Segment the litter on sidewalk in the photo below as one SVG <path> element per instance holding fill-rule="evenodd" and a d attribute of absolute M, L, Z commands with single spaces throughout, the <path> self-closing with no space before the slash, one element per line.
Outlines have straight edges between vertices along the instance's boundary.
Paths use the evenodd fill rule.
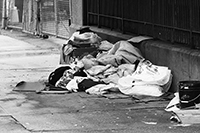
<path fill-rule="evenodd" d="M 38 94 L 62 94 L 84 92 L 90 95 L 94 95 L 104 97 L 110 99 L 121 98 L 130 98 L 137 102 L 147 102 L 167 100 L 171 100 L 165 109 L 167 111 L 172 113 L 171 121 L 181 124 L 195 124 L 200 123 L 200 111 L 197 103 L 199 103 L 199 92 L 198 88 L 200 84 L 199 82 L 181 81 L 179 85 L 179 92 L 175 93 L 173 99 L 168 91 L 171 86 L 173 76 L 171 70 L 166 66 L 161 66 L 153 64 L 151 61 L 145 59 L 137 46 L 144 40 L 153 39 L 146 37 L 134 37 L 128 40 L 119 41 L 114 44 L 106 40 L 102 40 L 97 34 L 88 28 L 82 28 L 84 29 L 77 30 L 65 44 L 63 44 L 60 54 L 60 65 L 55 70 L 50 73 L 46 82 L 31 82 L 21 81 L 15 86 L 14 91 L 27 92 L 35 92 Z M 144 121 L 145 124 L 156 124 L 158 123 Z M 194 99 L 188 99 L 191 95 Z M 198 93 L 191 93 L 192 90 Z"/>
<path fill-rule="evenodd" d="M 174 94 L 175 96 L 170 102 L 167 106 L 165 110 L 173 113 L 172 114 L 171 120 L 180 124 L 199 124 L 200 122 L 200 91 L 199 89 L 200 85 L 200 81 L 195 81 L 189 80 L 191 81 L 180 81 L 178 87 L 179 89 L 177 90 L 179 91 Z"/>
<path fill-rule="evenodd" d="M 166 66 L 160 66 L 152 64 L 151 61 L 145 59 L 137 46 L 143 41 L 153 39 L 149 37 L 137 36 L 132 38 L 128 40 L 122 40 L 115 43 L 114 44 L 106 40 L 104 40 L 100 37 L 88 27 L 84 27 L 73 33 L 69 40 L 67 40 L 65 44 L 64 43 L 60 52 L 60 66 L 58 67 L 52 72 L 49 75 L 48 81 L 42 89 L 37 90 L 37 93 L 51 91 L 51 93 L 58 91 L 75 92 L 83 91 L 91 95 L 97 95 L 107 97 L 111 97 L 113 96 L 107 94 L 116 94 L 112 97 L 123 95 L 127 97 L 136 97 L 136 99 L 141 96 L 150 97 L 160 97 L 167 93 L 171 85 L 172 79 L 172 74 L 170 69 Z"/>

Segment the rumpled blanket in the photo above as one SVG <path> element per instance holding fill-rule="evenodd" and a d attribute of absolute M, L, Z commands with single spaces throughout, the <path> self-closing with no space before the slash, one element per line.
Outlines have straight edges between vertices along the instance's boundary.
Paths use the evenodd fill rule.
<path fill-rule="evenodd" d="M 91 77 L 95 77 L 95 78 L 100 80 L 106 83 L 107 84 L 112 83 L 116 84 L 118 83 L 118 79 L 125 76 L 132 74 L 135 70 L 135 65 L 133 64 L 122 64 L 117 67 L 114 67 L 108 64 L 109 65 L 104 66 L 102 65 L 98 65 L 94 66 L 87 70 L 86 71 Z"/>
<path fill-rule="evenodd" d="M 105 54 L 99 58 L 97 56 L 97 61 L 101 64 L 105 65 L 110 64 L 116 67 L 120 66 L 119 65 L 128 63 L 129 64 L 133 64 L 138 60 L 144 59 L 143 58 L 143 57 L 139 49 L 135 47 L 130 43 L 127 41 L 118 41 L 118 42 L 114 44 L 112 48 L 106 53 L 108 54 Z"/>
<path fill-rule="evenodd" d="M 87 75 L 86 79 L 90 79 L 96 82 L 102 82 L 102 84 L 98 86 L 91 86 L 91 90 L 89 87 L 86 92 L 92 94 L 96 93 L 97 94 L 102 94 L 106 93 L 109 87 L 108 84 L 113 84 L 118 88 L 120 92 L 126 95 L 139 95 L 156 96 L 160 96 L 166 92 L 167 92 L 171 84 L 172 80 L 172 76 L 171 71 L 168 67 L 162 66 L 158 66 L 154 65 L 149 61 L 145 60 L 141 53 L 139 49 L 135 47 L 128 41 L 119 41 L 113 45 L 111 44 L 107 45 L 108 42 L 105 42 L 106 46 L 101 45 L 104 50 L 95 57 L 90 55 L 87 55 L 73 63 L 76 67 L 71 68 L 84 68 L 84 70 Z M 68 83 L 64 84 L 65 87 L 71 91 L 79 89 L 77 84 L 80 83 L 80 79 L 73 78 L 75 79 L 71 79 L 71 82 L 67 80 Z M 60 79 L 69 79 L 63 77 Z M 66 84 L 71 83 L 68 85 Z M 65 76 L 67 75 L 62 75 Z"/>

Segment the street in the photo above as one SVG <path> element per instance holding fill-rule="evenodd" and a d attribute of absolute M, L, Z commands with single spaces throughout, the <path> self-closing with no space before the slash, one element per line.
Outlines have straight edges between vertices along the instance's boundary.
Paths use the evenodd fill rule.
<path fill-rule="evenodd" d="M 133 98 L 129 97 L 102 97 L 94 95 L 90 95 L 83 92 L 62 94 L 37 94 L 34 92 L 23 92 L 13 91 L 17 83 L 21 81 L 31 82 L 46 81 L 50 73 L 59 65 L 60 47 L 64 44 L 66 40 L 53 37 L 47 39 L 43 39 L 17 31 L 11 30 L 2 30 L 0 37 L 0 107 L 0 132 L 3 133 L 198 133 L 200 129 L 199 125 L 178 125 L 180 124 L 170 122 L 171 113 L 164 111 L 165 108 L 169 102 L 169 100 L 159 100 L 144 102 L 135 102 Z"/>

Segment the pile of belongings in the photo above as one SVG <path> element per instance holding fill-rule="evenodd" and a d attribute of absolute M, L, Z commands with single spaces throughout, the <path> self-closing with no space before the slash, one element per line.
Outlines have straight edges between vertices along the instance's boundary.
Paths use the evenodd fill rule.
<path fill-rule="evenodd" d="M 84 27 L 82 28 L 81 28 L 72 34 L 72 35 L 68 41 L 64 44 L 63 45 L 61 49 L 60 62 L 60 64 L 71 64 L 76 58 L 80 58 L 84 55 L 86 54 L 90 54 L 94 52 L 94 55 L 101 41 L 101 38 L 88 27 Z"/>
<path fill-rule="evenodd" d="M 71 92 L 76 92 L 83 91 L 89 94 L 101 95 L 112 92 L 119 92 L 125 95 L 131 96 L 136 95 L 143 95 L 159 97 L 169 90 L 172 80 L 172 76 L 171 71 L 168 67 L 155 65 L 150 62 L 143 57 L 139 49 L 133 45 L 130 41 L 126 40 L 119 41 L 113 44 L 107 40 L 103 40 L 96 34 L 87 28 L 83 30 L 85 31 L 80 30 L 75 32 L 72 36 L 68 41 L 66 45 L 64 45 L 61 52 L 62 54 L 62 60 L 64 61 L 61 67 L 57 68 L 49 77 L 49 83 L 55 86 Z M 87 49 L 94 48 L 86 54 L 82 53 L 77 56 L 73 52 L 81 48 Z"/>

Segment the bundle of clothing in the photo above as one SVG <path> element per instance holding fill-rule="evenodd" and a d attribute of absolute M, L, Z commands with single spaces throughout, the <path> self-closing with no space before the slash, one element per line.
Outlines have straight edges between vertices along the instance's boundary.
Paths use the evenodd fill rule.
<path fill-rule="evenodd" d="M 60 60 L 60 64 L 71 64 L 76 58 L 80 58 L 84 55 L 94 53 L 95 55 L 95 52 L 97 49 L 101 41 L 101 38 L 94 32 L 88 27 L 83 27 L 73 33 L 69 40 L 64 44 L 63 45 L 61 49 Z"/>
<path fill-rule="evenodd" d="M 157 97 L 162 95 L 169 90 L 172 80 L 172 76 L 171 71 L 168 67 L 155 65 L 150 62 L 143 57 L 139 49 L 134 46 L 128 41 L 119 41 L 113 44 L 105 40 L 98 43 L 97 49 L 95 55 L 89 53 L 80 58 L 75 59 L 64 67 L 63 70 L 59 76 L 55 74 L 49 78 L 49 82 L 56 86 L 68 91 L 73 92 L 85 91 L 86 93 L 93 94 L 102 95 L 106 93 L 115 92 L 119 92 L 123 94 L 132 96 L 135 95 L 142 95 L 153 96 Z M 74 38 L 75 36 L 71 37 Z"/>

